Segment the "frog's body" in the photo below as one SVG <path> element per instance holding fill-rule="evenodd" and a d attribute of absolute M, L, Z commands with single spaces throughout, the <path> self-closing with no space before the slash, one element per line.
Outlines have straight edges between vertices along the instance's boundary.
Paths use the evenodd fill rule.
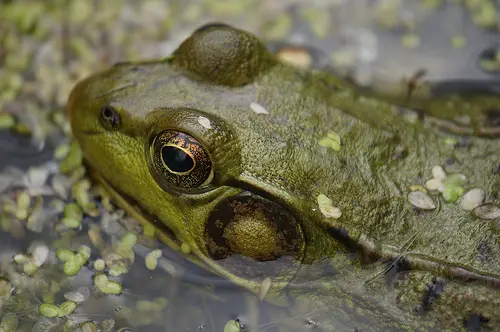
<path fill-rule="evenodd" d="M 306 1 L 300 1 L 290 6 L 274 19 L 266 21 L 265 28 L 257 34 L 269 43 L 270 49 L 286 60 L 333 73 L 336 77 L 343 77 L 358 89 L 389 102 L 418 110 L 424 110 L 428 120 L 450 132 L 465 135 L 499 136 L 500 113 L 498 109 L 500 54 L 498 43 L 500 33 L 498 4 L 493 1 L 418 1 L 410 0 L 388 1 L 355 1 L 311 3 Z"/>
<path fill-rule="evenodd" d="M 419 121 L 387 102 L 361 95 L 346 84 L 325 73 L 301 70 L 281 62 L 252 35 L 223 25 L 199 28 L 168 60 L 121 64 L 80 82 L 71 93 L 68 108 L 74 135 L 80 143 L 87 161 L 116 195 L 133 200 L 160 224 L 166 226 L 164 241 L 176 249 L 182 242 L 189 247 L 192 257 L 218 273 L 258 292 L 265 277 L 271 277 L 271 287 L 265 298 L 283 305 L 295 299 L 312 309 L 324 330 L 392 330 L 436 327 L 461 328 L 469 318 L 479 317 L 490 327 L 500 327 L 500 262 L 499 219 L 484 220 L 461 208 L 462 197 L 455 203 L 446 202 L 438 191 L 429 193 L 432 201 L 423 205 L 430 211 L 415 209 L 407 196 L 433 176 L 430 171 L 436 166 L 443 166 L 448 173 L 460 173 L 466 176 L 465 190 L 482 187 L 492 210 L 499 204 L 500 178 L 500 140 L 491 137 L 471 136 L 466 138 L 444 133 L 431 123 Z M 388 265 L 393 267 L 387 275 L 376 278 Z"/>

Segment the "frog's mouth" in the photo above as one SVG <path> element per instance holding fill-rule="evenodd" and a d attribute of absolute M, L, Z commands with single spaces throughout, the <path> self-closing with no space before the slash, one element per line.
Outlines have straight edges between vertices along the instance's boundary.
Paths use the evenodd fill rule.
<path fill-rule="evenodd" d="M 93 180 L 101 184 L 113 200 L 115 204 L 124 210 L 142 225 L 152 225 L 155 229 L 155 235 L 159 240 L 170 248 L 179 253 L 188 261 L 206 270 L 210 271 L 239 285 L 262 297 L 263 288 L 265 288 L 265 293 L 274 293 L 274 297 L 267 300 L 277 305 L 284 305 L 288 304 L 287 296 L 277 296 L 289 283 L 301 265 L 301 257 L 303 253 L 303 241 L 298 244 L 292 236 L 288 242 L 288 249 L 295 246 L 295 256 L 286 256 L 267 261 L 256 261 L 248 258 L 243 255 L 226 255 L 224 245 L 217 239 L 221 234 L 217 234 L 220 224 L 220 220 L 216 217 L 220 213 L 225 215 L 232 213 L 227 209 L 233 209 L 233 204 L 253 200 L 253 204 L 247 205 L 246 208 L 253 209 L 259 208 L 259 196 L 252 196 L 248 191 L 221 201 L 210 215 L 207 226 L 213 228 L 212 237 L 209 241 L 209 255 L 198 248 L 190 248 L 190 253 L 182 249 L 182 244 L 177 238 L 173 230 L 146 211 L 131 197 L 112 186 L 102 175 L 91 167 L 89 167 L 89 174 Z M 289 227 L 284 233 L 289 235 L 295 231 Z M 271 205 L 265 205 L 265 209 L 269 209 Z M 271 209 L 269 213 L 277 213 Z M 271 285 L 268 280 L 272 279 Z"/>

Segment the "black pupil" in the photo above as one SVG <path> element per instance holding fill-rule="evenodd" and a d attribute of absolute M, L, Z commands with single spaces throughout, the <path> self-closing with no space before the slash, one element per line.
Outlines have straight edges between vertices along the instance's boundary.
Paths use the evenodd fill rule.
<path fill-rule="evenodd" d="M 165 164 L 171 171 L 181 173 L 189 171 L 193 168 L 194 164 L 193 159 L 189 155 L 179 148 L 174 146 L 164 146 L 161 151 L 162 157 Z"/>
<path fill-rule="evenodd" d="M 103 110 L 103 114 L 104 118 L 106 118 L 108 120 L 113 120 L 114 115 L 114 111 L 108 107 L 105 107 Z"/>

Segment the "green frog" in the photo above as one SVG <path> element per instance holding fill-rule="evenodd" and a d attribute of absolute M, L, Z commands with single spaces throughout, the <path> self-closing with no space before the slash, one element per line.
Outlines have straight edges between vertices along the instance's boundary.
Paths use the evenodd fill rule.
<path fill-rule="evenodd" d="M 191 260 L 259 295 L 261 299 L 283 306 L 300 306 L 311 313 L 319 330 L 340 331 L 458 330 L 473 327 L 496 329 L 500 326 L 500 141 L 491 129 L 487 132 L 471 127 L 466 137 L 449 126 L 439 126 L 440 118 L 431 112 L 416 111 L 360 91 L 347 81 L 324 71 L 300 68 L 278 59 L 255 35 L 224 24 L 208 24 L 197 29 L 167 59 L 117 64 L 78 83 L 71 93 L 67 107 L 72 130 L 93 173 L 112 195 L 116 203 L 145 223 L 154 224 L 162 241 Z M 462 98 L 457 114 L 477 103 L 474 99 Z M 490 105 L 483 112 L 496 112 Z"/>

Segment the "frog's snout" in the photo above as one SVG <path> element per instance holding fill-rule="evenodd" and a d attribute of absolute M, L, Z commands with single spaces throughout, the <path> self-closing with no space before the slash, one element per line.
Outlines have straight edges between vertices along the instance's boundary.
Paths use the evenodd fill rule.
<path fill-rule="evenodd" d="M 266 261 L 275 260 L 283 256 L 291 256 L 299 260 L 303 255 L 305 247 L 305 239 L 300 223 L 289 211 L 278 204 L 267 199 L 249 192 L 244 192 L 238 195 L 230 197 L 220 202 L 210 214 L 205 225 L 205 241 L 208 253 L 215 260 L 226 258 L 232 254 L 237 254 L 260 261 Z"/>

